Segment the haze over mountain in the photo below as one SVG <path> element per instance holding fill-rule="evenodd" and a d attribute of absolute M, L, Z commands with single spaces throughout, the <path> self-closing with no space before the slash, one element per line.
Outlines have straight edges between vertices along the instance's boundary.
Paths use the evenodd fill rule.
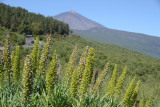
<path fill-rule="evenodd" d="M 53 18 L 58 20 L 69 24 L 70 28 L 70 29 L 83 30 L 87 30 L 91 28 L 96 27 L 104 28 L 104 26 L 100 24 L 85 17 L 76 12 L 77 11 L 72 10 L 71 11 L 62 13 L 55 16 L 53 16 Z"/>
<path fill-rule="evenodd" d="M 72 10 L 72 11 L 62 13 L 53 17 L 54 18 L 58 20 L 62 21 L 69 24 L 71 30 L 73 30 L 74 34 L 76 34 L 84 38 L 85 38 L 98 41 L 103 42 L 114 44 L 119 46 L 133 50 L 138 51 L 145 54 L 160 58 L 160 37 L 156 37 L 144 34 L 118 30 L 112 29 L 110 29 L 98 23 L 87 18 Z"/>

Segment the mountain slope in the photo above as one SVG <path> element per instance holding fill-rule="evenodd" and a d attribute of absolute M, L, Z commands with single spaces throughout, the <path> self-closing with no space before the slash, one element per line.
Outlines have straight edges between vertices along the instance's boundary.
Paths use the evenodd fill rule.
<path fill-rule="evenodd" d="M 75 11 L 71 11 L 69 12 L 65 12 L 60 14 L 53 17 L 54 18 L 58 20 L 62 21 L 69 24 L 71 30 L 72 29 L 74 33 L 75 34 L 80 35 L 80 36 L 85 38 L 108 43 L 115 44 L 119 46 L 133 50 L 135 50 L 145 54 L 160 58 L 160 38 L 143 34 L 130 32 L 122 31 L 118 30 L 110 29 L 99 24 L 98 23 L 86 18 L 78 13 L 75 12 Z"/>
<path fill-rule="evenodd" d="M 70 28 L 70 29 L 85 30 L 95 27 L 100 27 L 104 28 L 104 26 L 87 18 L 81 15 L 73 10 L 70 10 L 72 11 L 62 13 L 55 16 L 53 16 L 53 18 L 66 23 L 69 24 Z"/>
<path fill-rule="evenodd" d="M 118 45 L 122 47 L 138 51 L 145 54 L 160 58 L 160 38 L 158 37 L 151 36 L 143 34 L 137 33 L 128 32 L 124 31 L 116 30 L 105 28 L 91 28 L 93 29 L 85 30 L 73 30 L 74 33 L 81 36 L 82 37 L 89 39 L 96 40 L 96 41 L 105 42 Z"/>

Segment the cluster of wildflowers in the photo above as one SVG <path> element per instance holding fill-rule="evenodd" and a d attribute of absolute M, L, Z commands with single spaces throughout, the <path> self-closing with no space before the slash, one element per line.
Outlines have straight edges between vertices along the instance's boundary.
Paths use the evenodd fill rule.
<path fill-rule="evenodd" d="M 104 69 L 96 82 L 96 83 L 93 89 L 93 92 L 96 93 L 101 86 L 105 79 L 108 71 L 109 69 L 109 63 L 107 63 L 105 67 L 104 68 Z"/>
<path fill-rule="evenodd" d="M 78 53 L 78 45 L 76 45 L 73 51 L 67 66 L 66 71 L 66 83 L 68 84 L 70 81 L 71 77 L 73 73 L 76 62 Z"/>
<path fill-rule="evenodd" d="M 15 57 L 14 55 L 13 69 L 13 80 L 15 84 L 18 80 L 20 75 L 20 47 L 18 46 L 16 46 Z"/>
<path fill-rule="evenodd" d="M 30 55 L 27 55 L 26 58 L 23 70 L 22 81 L 23 86 L 22 93 L 24 99 L 22 100 L 25 102 L 29 101 L 31 93 L 32 93 L 33 79 L 33 74 L 32 63 Z"/>
<path fill-rule="evenodd" d="M 135 86 L 136 76 L 135 76 L 130 83 L 127 90 L 123 99 L 123 104 L 127 106 L 130 106 L 130 100 L 132 96 Z"/>
<path fill-rule="evenodd" d="M 52 61 L 50 62 L 50 66 L 49 70 L 46 75 L 46 89 L 48 94 L 50 94 L 51 90 L 53 87 L 56 81 L 56 76 L 57 72 L 56 74 L 57 61 L 57 57 L 56 52 L 55 50 L 52 58 Z"/>
<path fill-rule="evenodd" d="M 75 97 L 76 94 L 78 89 L 78 85 L 80 84 L 83 74 L 83 72 L 85 68 L 86 61 L 88 54 L 89 47 L 87 46 L 86 46 L 83 52 L 79 62 L 78 69 L 77 66 L 74 70 L 71 83 L 71 93 L 72 97 Z"/>
<path fill-rule="evenodd" d="M 51 39 L 51 35 L 48 35 L 46 44 L 45 45 L 43 48 L 41 56 L 39 63 L 39 69 L 37 70 L 37 74 L 40 76 L 44 75 L 46 72 L 45 73 L 46 69 L 47 61 L 49 52 Z"/>
<path fill-rule="evenodd" d="M 122 87 L 125 80 L 127 70 L 127 66 L 125 66 L 123 71 L 120 77 L 119 78 L 118 83 L 116 85 L 115 92 L 114 96 L 117 97 L 118 97 L 121 92 Z"/>
<path fill-rule="evenodd" d="M 117 75 L 117 65 L 116 63 L 113 71 L 112 76 L 107 89 L 107 97 L 112 97 L 112 96 L 114 92 L 115 86 L 116 88 Z"/>
<path fill-rule="evenodd" d="M 37 36 L 36 39 L 37 40 L 35 40 L 33 49 L 31 55 L 31 57 L 33 65 L 33 71 L 35 74 L 37 67 L 38 64 L 37 63 L 37 57 L 39 53 L 38 52 L 39 48 L 38 50 L 39 46 L 38 48 L 39 44 L 39 40 Z"/>
<path fill-rule="evenodd" d="M 86 60 L 86 63 L 84 72 L 81 83 L 79 93 L 81 98 L 82 96 L 83 98 L 83 96 L 87 91 L 87 89 L 90 83 L 91 83 L 91 79 L 93 74 L 94 61 L 95 53 L 94 49 L 91 47 L 89 50 L 88 56 Z"/>
<path fill-rule="evenodd" d="M 5 75 L 4 75 L 6 82 L 8 79 L 9 85 L 10 83 L 11 69 L 11 63 L 10 50 L 10 41 L 9 40 L 10 36 L 8 34 L 6 37 L 5 44 L 5 48 L 3 52 L 4 63 L 4 67 Z"/>

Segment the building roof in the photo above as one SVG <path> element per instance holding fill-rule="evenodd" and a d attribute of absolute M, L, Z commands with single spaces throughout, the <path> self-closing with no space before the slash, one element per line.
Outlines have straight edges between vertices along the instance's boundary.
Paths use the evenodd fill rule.
<path fill-rule="evenodd" d="M 4 47 L 0 47 L 0 50 L 4 50 Z"/>
<path fill-rule="evenodd" d="M 32 37 L 32 35 L 26 35 L 26 37 Z"/>

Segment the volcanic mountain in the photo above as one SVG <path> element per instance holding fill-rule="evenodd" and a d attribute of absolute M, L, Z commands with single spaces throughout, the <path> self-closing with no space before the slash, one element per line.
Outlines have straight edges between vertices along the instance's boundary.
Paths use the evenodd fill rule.
<path fill-rule="evenodd" d="M 83 30 L 87 30 L 91 28 L 97 27 L 104 28 L 104 26 L 100 24 L 85 17 L 76 12 L 77 11 L 72 10 L 70 11 L 59 14 L 55 16 L 53 16 L 53 18 L 58 20 L 69 24 L 70 28 L 70 29 Z"/>
<path fill-rule="evenodd" d="M 62 13 L 53 17 L 53 18 L 64 22 L 69 24 L 70 28 L 73 32 L 73 33 L 85 38 L 102 42 L 104 42 L 117 45 L 122 47 L 137 51 L 145 54 L 160 58 L 160 37 L 157 37 L 144 34 L 131 32 L 118 30 L 108 28 L 98 23 L 87 18 L 72 10 L 72 11 Z"/>

